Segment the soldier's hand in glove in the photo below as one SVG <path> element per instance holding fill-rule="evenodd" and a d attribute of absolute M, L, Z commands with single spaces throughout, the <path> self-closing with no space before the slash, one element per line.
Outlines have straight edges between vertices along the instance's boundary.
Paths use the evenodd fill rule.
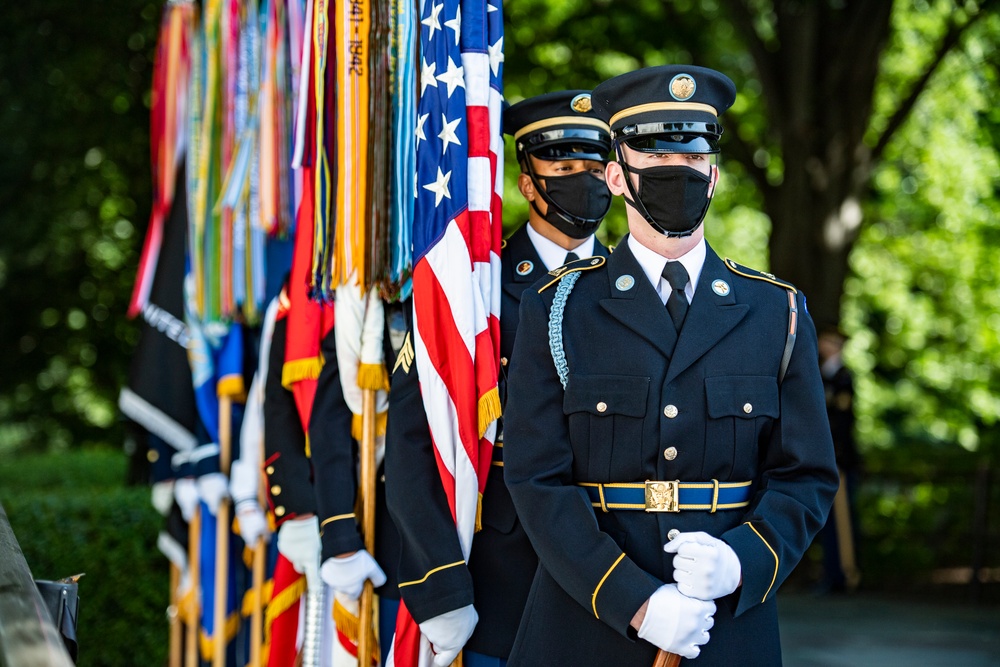
<path fill-rule="evenodd" d="M 206 505 L 209 511 L 213 516 L 217 515 L 222 500 L 229 497 L 228 482 L 226 476 L 221 473 L 208 473 L 197 478 L 197 487 L 198 493 L 201 499 Z"/>
<path fill-rule="evenodd" d="M 174 484 L 174 497 L 180 509 L 185 522 L 190 523 L 192 520 L 197 510 L 199 502 L 199 497 L 195 481 L 193 477 L 184 477 L 176 480 Z"/>
<path fill-rule="evenodd" d="M 342 594 L 351 599 L 357 599 L 361 594 L 365 581 L 371 579 L 374 587 L 378 587 L 386 583 L 386 575 L 375 560 L 367 550 L 359 550 L 348 556 L 342 557 L 329 558 L 324 561 L 321 568 L 321 574 L 323 581 L 337 592 Z"/>
<path fill-rule="evenodd" d="M 478 615 L 473 605 L 467 605 L 432 618 L 419 624 L 420 631 L 431 642 L 435 655 L 433 661 L 434 667 L 449 667 L 471 636 L 478 621 Z"/>
<path fill-rule="evenodd" d="M 270 541 L 270 532 L 265 515 L 254 500 L 243 501 L 237 505 L 236 512 L 240 535 L 246 545 L 252 547 L 257 544 L 257 540 L 262 538 L 266 542 Z"/>
<path fill-rule="evenodd" d="M 693 599 L 680 593 L 676 584 L 668 584 L 660 587 L 650 596 L 644 618 L 638 630 L 638 636 L 663 650 L 690 659 L 696 658 L 700 653 L 700 647 L 709 641 L 709 631 L 714 625 L 715 602 Z"/>
<path fill-rule="evenodd" d="M 305 575 L 308 588 L 313 589 L 321 584 L 319 572 L 319 565 L 321 546 L 318 521 L 315 515 L 309 517 L 292 519 L 284 522 L 279 529 L 277 541 L 278 550 L 293 566 L 296 571 Z"/>
<path fill-rule="evenodd" d="M 664 546 L 664 551 L 675 554 L 673 559 L 674 577 L 680 592 L 684 595 L 702 600 L 714 600 L 733 593 L 741 583 L 741 566 L 738 558 L 732 548 L 725 542 L 702 532 L 689 532 L 680 534 Z"/>

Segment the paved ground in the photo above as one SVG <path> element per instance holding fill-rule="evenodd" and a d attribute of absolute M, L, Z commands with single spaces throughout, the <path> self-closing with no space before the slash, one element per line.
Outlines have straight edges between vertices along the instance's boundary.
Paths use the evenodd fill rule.
<path fill-rule="evenodd" d="M 778 599 L 784 663 L 787 667 L 1000 667 L 1000 607 L 900 601 L 868 594 L 817 597 L 802 593 L 780 593 Z"/>

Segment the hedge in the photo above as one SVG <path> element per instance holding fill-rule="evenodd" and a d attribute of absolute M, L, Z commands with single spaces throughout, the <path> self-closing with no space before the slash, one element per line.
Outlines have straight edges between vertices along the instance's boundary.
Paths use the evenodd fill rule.
<path fill-rule="evenodd" d="M 124 488 L 126 457 L 122 452 L 100 450 L 64 452 L 42 456 L 6 457 L 0 463 L 0 498 L 26 560 L 35 579 L 54 579 L 85 572 L 80 582 L 79 667 L 126 667 L 163 665 L 167 659 L 168 631 L 165 613 L 169 600 L 168 562 L 156 548 L 156 538 L 163 521 L 150 504 L 148 487 Z"/>

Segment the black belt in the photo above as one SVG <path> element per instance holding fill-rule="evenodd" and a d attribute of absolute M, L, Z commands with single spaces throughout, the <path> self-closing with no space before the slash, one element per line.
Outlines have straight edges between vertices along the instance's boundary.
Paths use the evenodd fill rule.
<path fill-rule="evenodd" d="M 579 486 L 585 489 L 594 506 L 606 512 L 610 510 L 641 510 L 649 512 L 673 512 L 697 510 L 713 512 L 720 510 L 738 509 L 749 505 L 751 494 L 751 482 L 719 482 L 715 480 L 707 482 L 685 482 L 675 481 L 649 481 L 642 483 L 580 483 Z"/>

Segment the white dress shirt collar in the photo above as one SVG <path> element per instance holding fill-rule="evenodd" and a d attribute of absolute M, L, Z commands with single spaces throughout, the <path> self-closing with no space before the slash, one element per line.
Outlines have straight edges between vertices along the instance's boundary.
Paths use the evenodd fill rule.
<path fill-rule="evenodd" d="M 588 236 L 581 245 L 569 251 L 550 240 L 540 234 L 528 222 L 527 227 L 528 236 L 545 267 L 550 271 L 565 264 L 565 258 L 568 252 L 573 252 L 580 258 L 590 257 L 594 255 L 595 239 L 594 235 Z"/>
<path fill-rule="evenodd" d="M 647 278 L 660 297 L 661 302 L 665 304 L 671 290 L 669 283 L 662 277 L 662 271 L 668 261 L 679 261 L 687 271 L 690 279 L 685 289 L 689 304 L 693 299 L 694 293 L 704 265 L 707 253 L 707 246 L 703 237 L 696 246 L 676 260 L 669 260 L 643 245 L 634 236 L 628 235 L 628 244 L 631 251 L 643 270 Z"/>

